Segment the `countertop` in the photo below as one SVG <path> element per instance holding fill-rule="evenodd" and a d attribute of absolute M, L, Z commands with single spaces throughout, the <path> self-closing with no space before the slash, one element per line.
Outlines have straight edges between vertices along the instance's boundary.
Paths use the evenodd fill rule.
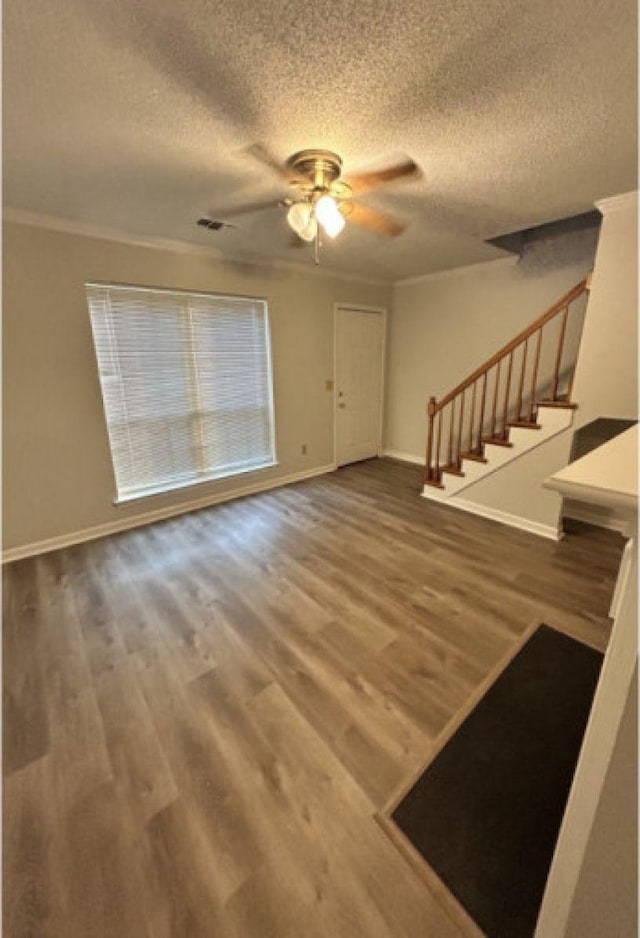
<path fill-rule="evenodd" d="M 553 489 L 568 498 L 586 502 L 637 511 L 638 483 L 638 425 L 629 429 L 549 477 L 542 485 L 546 488 Z"/>

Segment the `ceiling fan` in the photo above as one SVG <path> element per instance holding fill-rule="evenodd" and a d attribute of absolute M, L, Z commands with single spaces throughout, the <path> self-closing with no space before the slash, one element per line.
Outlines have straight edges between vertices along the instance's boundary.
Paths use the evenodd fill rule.
<path fill-rule="evenodd" d="M 307 149 L 294 154 L 282 165 L 263 145 L 255 144 L 246 151 L 266 166 L 294 190 L 294 194 L 280 199 L 234 207 L 216 214 L 221 218 L 279 207 L 286 207 L 288 224 L 296 235 L 296 242 L 313 242 L 315 246 L 315 263 L 318 264 L 322 233 L 333 239 L 344 229 L 347 220 L 386 236 L 396 237 L 407 227 L 386 214 L 363 205 L 355 200 L 361 195 L 373 191 L 384 185 L 404 178 L 419 177 L 420 169 L 410 158 L 384 169 L 351 174 L 348 182 L 341 179 L 342 159 L 336 154 L 322 149 Z M 227 224 L 202 217 L 197 224 L 216 231 Z"/>

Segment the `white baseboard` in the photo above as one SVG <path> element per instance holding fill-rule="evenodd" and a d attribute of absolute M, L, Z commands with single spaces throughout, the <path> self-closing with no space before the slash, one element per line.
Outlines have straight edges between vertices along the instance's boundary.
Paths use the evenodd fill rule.
<path fill-rule="evenodd" d="M 425 460 L 424 457 L 414 455 L 406 452 L 394 450 L 383 450 L 381 455 L 384 457 L 392 458 L 400 461 L 420 465 L 424 465 Z"/>
<path fill-rule="evenodd" d="M 586 504 L 577 506 L 572 506 L 563 512 L 562 517 L 572 520 L 576 520 L 623 534 L 627 534 L 628 524 L 623 518 L 612 515 L 604 515 Z"/>
<path fill-rule="evenodd" d="M 118 533 L 245 496 L 255 494 L 335 471 L 336 466 L 332 464 L 262 481 L 229 491 L 212 493 L 204 497 L 177 505 L 165 507 L 71 533 L 8 549 L 2 552 L 2 564 L 59 549 L 113 534 Z"/>
<path fill-rule="evenodd" d="M 511 526 L 542 537 L 556 541 L 561 540 L 564 535 L 558 528 L 533 521 L 529 519 L 463 499 L 458 498 L 454 496 L 446 501 L 438 499 L 432 499 L 445 507 L 451 507 Z M 426 499 L 430 496 L 422 494 Z"/>

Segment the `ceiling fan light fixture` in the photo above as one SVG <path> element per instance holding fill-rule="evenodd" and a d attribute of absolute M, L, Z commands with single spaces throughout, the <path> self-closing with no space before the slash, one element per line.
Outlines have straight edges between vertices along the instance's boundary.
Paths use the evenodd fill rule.
<path fill-rule="evenodd" d="M 337 211 L 337 201 L 330 195 L 324 193 L 317 201 L 315 205 L 315 209 L 318 220 L 322 223 Z"/>
<path fill-rule="evenodd" d="M 287 216 L 288 223 L 295 232 L 302 237 L 302 231 L 308 227 L 313 217 L 313 208 L 307 201 L 301 201 L 293 204 L 289 209 Z M 304 240 L 313 240 L 306 238 Z"/>
<path fill-rule="evenodd" d="M 336 207 L 335 213 L 332 213 L 320 221 L 325 232 L 329 237 L 334 238 L 345 228 L 345 218 Z"/>
<path fill-rule="evenodd" d="M 247 150 L 295 191 L 291 196 L 253 206 L 236 207 L 235 213 L 266 209 L 278 205 L 287 209 L 287 223 L 302 241 L 315 242 L 314 262 L 318 264 L 321 245 L 320 230 L 332 239 L 338 236 L 344 228 L 346 218 L 350 218 L 355 224 L 389 237 L 397 237 L 407 228 L 387 214 L 356 203 L 360 195 L 400 179 L 421 176 L 419 167 L 409 158 L 383 169 L 358 173 L 348 181 L 342 180 L 342 160 L 336 153 L 322 149 L 307 149 L 293 154 L 283 166 L 265 145 L 257 144 Z M 211 223 L 206 219 L 199 222 L 207 227 L 216 227 L 222 223 Z"/>
<path fill-rule="evenodd" d="M 328 194 L 324 194 L 317 202 L 315 206 L 315 213 L 319 222 L 328 236 L 334 238 L 342 231 L 345 225 L 345 221 L 344 217 L 339 210 L 337 200 Z"/>

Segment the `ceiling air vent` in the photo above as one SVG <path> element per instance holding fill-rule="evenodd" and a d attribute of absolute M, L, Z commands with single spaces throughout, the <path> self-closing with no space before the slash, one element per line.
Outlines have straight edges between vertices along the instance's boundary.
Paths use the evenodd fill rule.
<path fill-rule="evenodd" d="M 217 220 L 213 220 L 206 218 L 200 218 L 197 222 L 198 226 L 204 227 L 210 230 L 218 231 L 224 227 L 232 227 L 225 223 Z"/>

